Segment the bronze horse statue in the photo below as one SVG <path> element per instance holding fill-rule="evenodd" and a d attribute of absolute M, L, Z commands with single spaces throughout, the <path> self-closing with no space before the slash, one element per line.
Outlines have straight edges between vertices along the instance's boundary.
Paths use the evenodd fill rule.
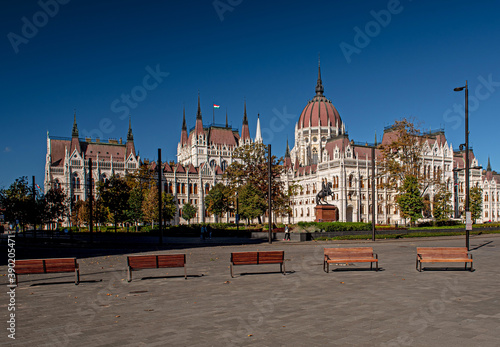
<path fill-rule="evenodd" d="M 330 195 L 334 195 L 331 189 L 332 187 L 332 183 L 330 182 L 326 182 L 326 180 L 325 180 L 323 181 L 322 182 L 322 188 L 318 193 L 316 196 L 316 203 L 317 205 L 324 204 L 329 205 L 326 201 L 326 197 Z"/>

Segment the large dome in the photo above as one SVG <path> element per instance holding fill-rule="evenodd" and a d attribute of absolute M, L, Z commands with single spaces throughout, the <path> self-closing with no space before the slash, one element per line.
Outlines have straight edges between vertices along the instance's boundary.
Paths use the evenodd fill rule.
<path fill-rule="evenodd" d="M 326 98 L 323 94 L 324 89 L 323 89 L 320 70 L 318 66 L 318 79 L 316 87 L 316 96 L 306 105 L 301 114 L 297 125 L 298 129 L 321 126 L 322 127 L 336 127 L 341 126 L 341 119 L 337 110 L 333 105 L 331 101 Z"/>

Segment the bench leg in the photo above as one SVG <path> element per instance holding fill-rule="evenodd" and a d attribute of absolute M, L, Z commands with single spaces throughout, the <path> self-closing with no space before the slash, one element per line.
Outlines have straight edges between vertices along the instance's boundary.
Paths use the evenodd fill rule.
<path fill-rule="evenodd" d="M 283 263 L 280 263 L 280 271 L 284 274 L 282 275 L 286 275 L 285 264 L 283 260 Z"/>
<path fill-rule="evenodd" d="M 127 268 L 127 282 L 131 282 L 132 278 L 131 269 L 129 265 Z"/>
<path fill-rule="evenodd" d="M 75 271 L 75 285 L 78 285 L 80 283 L 80 279 L 79 268 L 76 268 Z"/>
<path fill-rule="evenodd" d="M 230 266 L 230 270 L 231 278 L 234 278 L 233 273 L 233 265 L 231 262 Z"/>
<path fill-rule="evenodd" d="M 184 265 L 185 279 L 186 281 L 187 279 L 187 275 L 186 268 Z"/>
<path fill-rule="evenodd" d="M 379 271 L 378 262 L 378 261 L 374 264 L 376 264 L 376 271 L 378 272 Z"/>

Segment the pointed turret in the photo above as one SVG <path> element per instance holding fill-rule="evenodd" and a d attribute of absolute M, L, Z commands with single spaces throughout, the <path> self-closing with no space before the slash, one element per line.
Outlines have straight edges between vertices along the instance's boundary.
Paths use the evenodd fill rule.
<path fill-rule="evenodd" d="M 287 139 L 286 150 L 285 152 L 284 161 L 283 163 L 285 167 L 290 168 L 292 167 L 292 160 L 290 155 L 290 151 L 288 141 L 288 137 Z"/>
<path fill-rule="evenodd" d="M 72 137 L 70 150 L 70 154 L 72 154 L 75 149 L 79 154 L 81 151 L 79 139 L 79 132 L 77 127 L 76 118 L 76 112 L 75 110 L 74 117 L 74 121 L 72 131 Z"/>
<path fill-rule="evenodd" d="M 228 121 L 227 108 L 226 109 L 226 120 L 225 127 L 228 128 Z"/>
<path fill-rule="evenodd" d="M 136 156 L 135 148 L 132 130 L 131 123 L 131 117 L 129 114 L 129 127 L 127 136 L 126 149 L 126 157 L 125 159 L 129 158 L 130 155 L 133 154 L 133 156 Z"/>
<path fill-rule="evenodd" d="M 246 101 L 245 99 L 244 106 L 244 114 L 242 126 L 240 142 L 242 144 L 250 143 L 251 141 L 250 133 L 249 131 L 247 115 L 246 106 Z"/>
<path fill-rule="evenodd" d="M 491 170 L 492 172 L 490 161 L 490 157 L 488 157 L 488 162 L 486 171 L 490 172 Z"/>
<path fill-rule="evenodd" d="M 202 120 L 201 108 L 200 103 L 200 95 L 198 92 L 198 106 L 196 118 L 195 129 L 195 134 L 196 136 L 203 135 L 204 133 L 203 125 Z"/>
<path fill-rule="evenodd" d="M 131 117 L 129 114 L 129 126 L 127 136 L 127 142 L 129 141 L 133 141 L 133 135 L 131 125 Z"/>
<path fill-rule="evenodd" d="M 318 57 L 318 78 L 316 88 L 316 95 L 318 96 L 322 96 L 324 91 L 324 89 L 322 83 L 320 65 L 320 57 Z"/>
<path fill-rule="evenodd" d="M 375 132 L 374 145 L 377 146 L 378 145 L 377 140 L 376 130 Z"/>
<path fill-rule="evenodd" d="M 260 119 L 260 115 L 258 114 L 257 124 L 256 131 L 255 143 L 263 143 L 263 141 L 261 133 Z"/>
<path fill-rule="evenodd" d="M 74 122 L 72 130 L 72 137 L 77 137 L 79 136 L 79 132 L 77 127 L 76 116 L 76 110 L 74 113 Z"/>
<path fill-rule="evenodd" d="M 184 147 L 187 143 L 188 142 L 187 129 L 185 117 L 185 108 L 183 108 L 183 120 L 181 132 L 181 140 L 180 142 L 182 147 Z"/>

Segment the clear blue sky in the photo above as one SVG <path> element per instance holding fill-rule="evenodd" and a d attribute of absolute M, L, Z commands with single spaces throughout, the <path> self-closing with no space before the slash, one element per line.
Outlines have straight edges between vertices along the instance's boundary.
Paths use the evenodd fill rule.
<path fill-rule="evenodd" d="M 496 1 L 322 1 L 252 1 L 248 0 L 186 1 L 104 1 L 60 0 L 56 9 L 54 0 L 6 2 L 0 14 L 1 107 L 0 148 L 0 187 L 7 187 L 18 177 L 35 175 L 39 184 L 43 182 L 47 131 L 53 136 L 71 136 L 74 108 L 81 137 L 88 134 L 104 139 L 126 137 L 130 110 L 136 147 L 142 158 L 156 159 L 157 148 L 162 148 L 163 160 L 174 160 L 182 122 L 182 110 L 185 105 L 188 128 L 194 125 L 199 90 L 204 123 L 212 123 L 212 102 L 222 107 L 215 111 L 216 122 L 224 123 L 226 108 L 231 125 L 240 129 L 246 99 L 251 135 L 255 135 L 256 113 L 260 113 L 265 142 L 272 144 L 274 153 L 284 155 L 287 137 L 293 147 L 295 124 L 303 108 L 315 93 L 318 53 L 320 53 L 325 94 L 338 109 L 352 140 L 373 142 L 375 132 L 381 137 L 384 127 L 403 117 L 415 117 L 424 129 L 444 127 L 448 141 L 456 148 L 464 141 L 464 117 L 458 106 L 464 104 L 464 93 L 452 89 L 470 82 L 470 141 L 481 165 L 486 166 L 489 155 L 494 170 L 500 170 L 499 138 L 500 82 L 500 3 Z M 147 77 L 152 69 L 160 72 L 156 79 Z M 120 96 L 134 94 L 127 105 Z"/>

